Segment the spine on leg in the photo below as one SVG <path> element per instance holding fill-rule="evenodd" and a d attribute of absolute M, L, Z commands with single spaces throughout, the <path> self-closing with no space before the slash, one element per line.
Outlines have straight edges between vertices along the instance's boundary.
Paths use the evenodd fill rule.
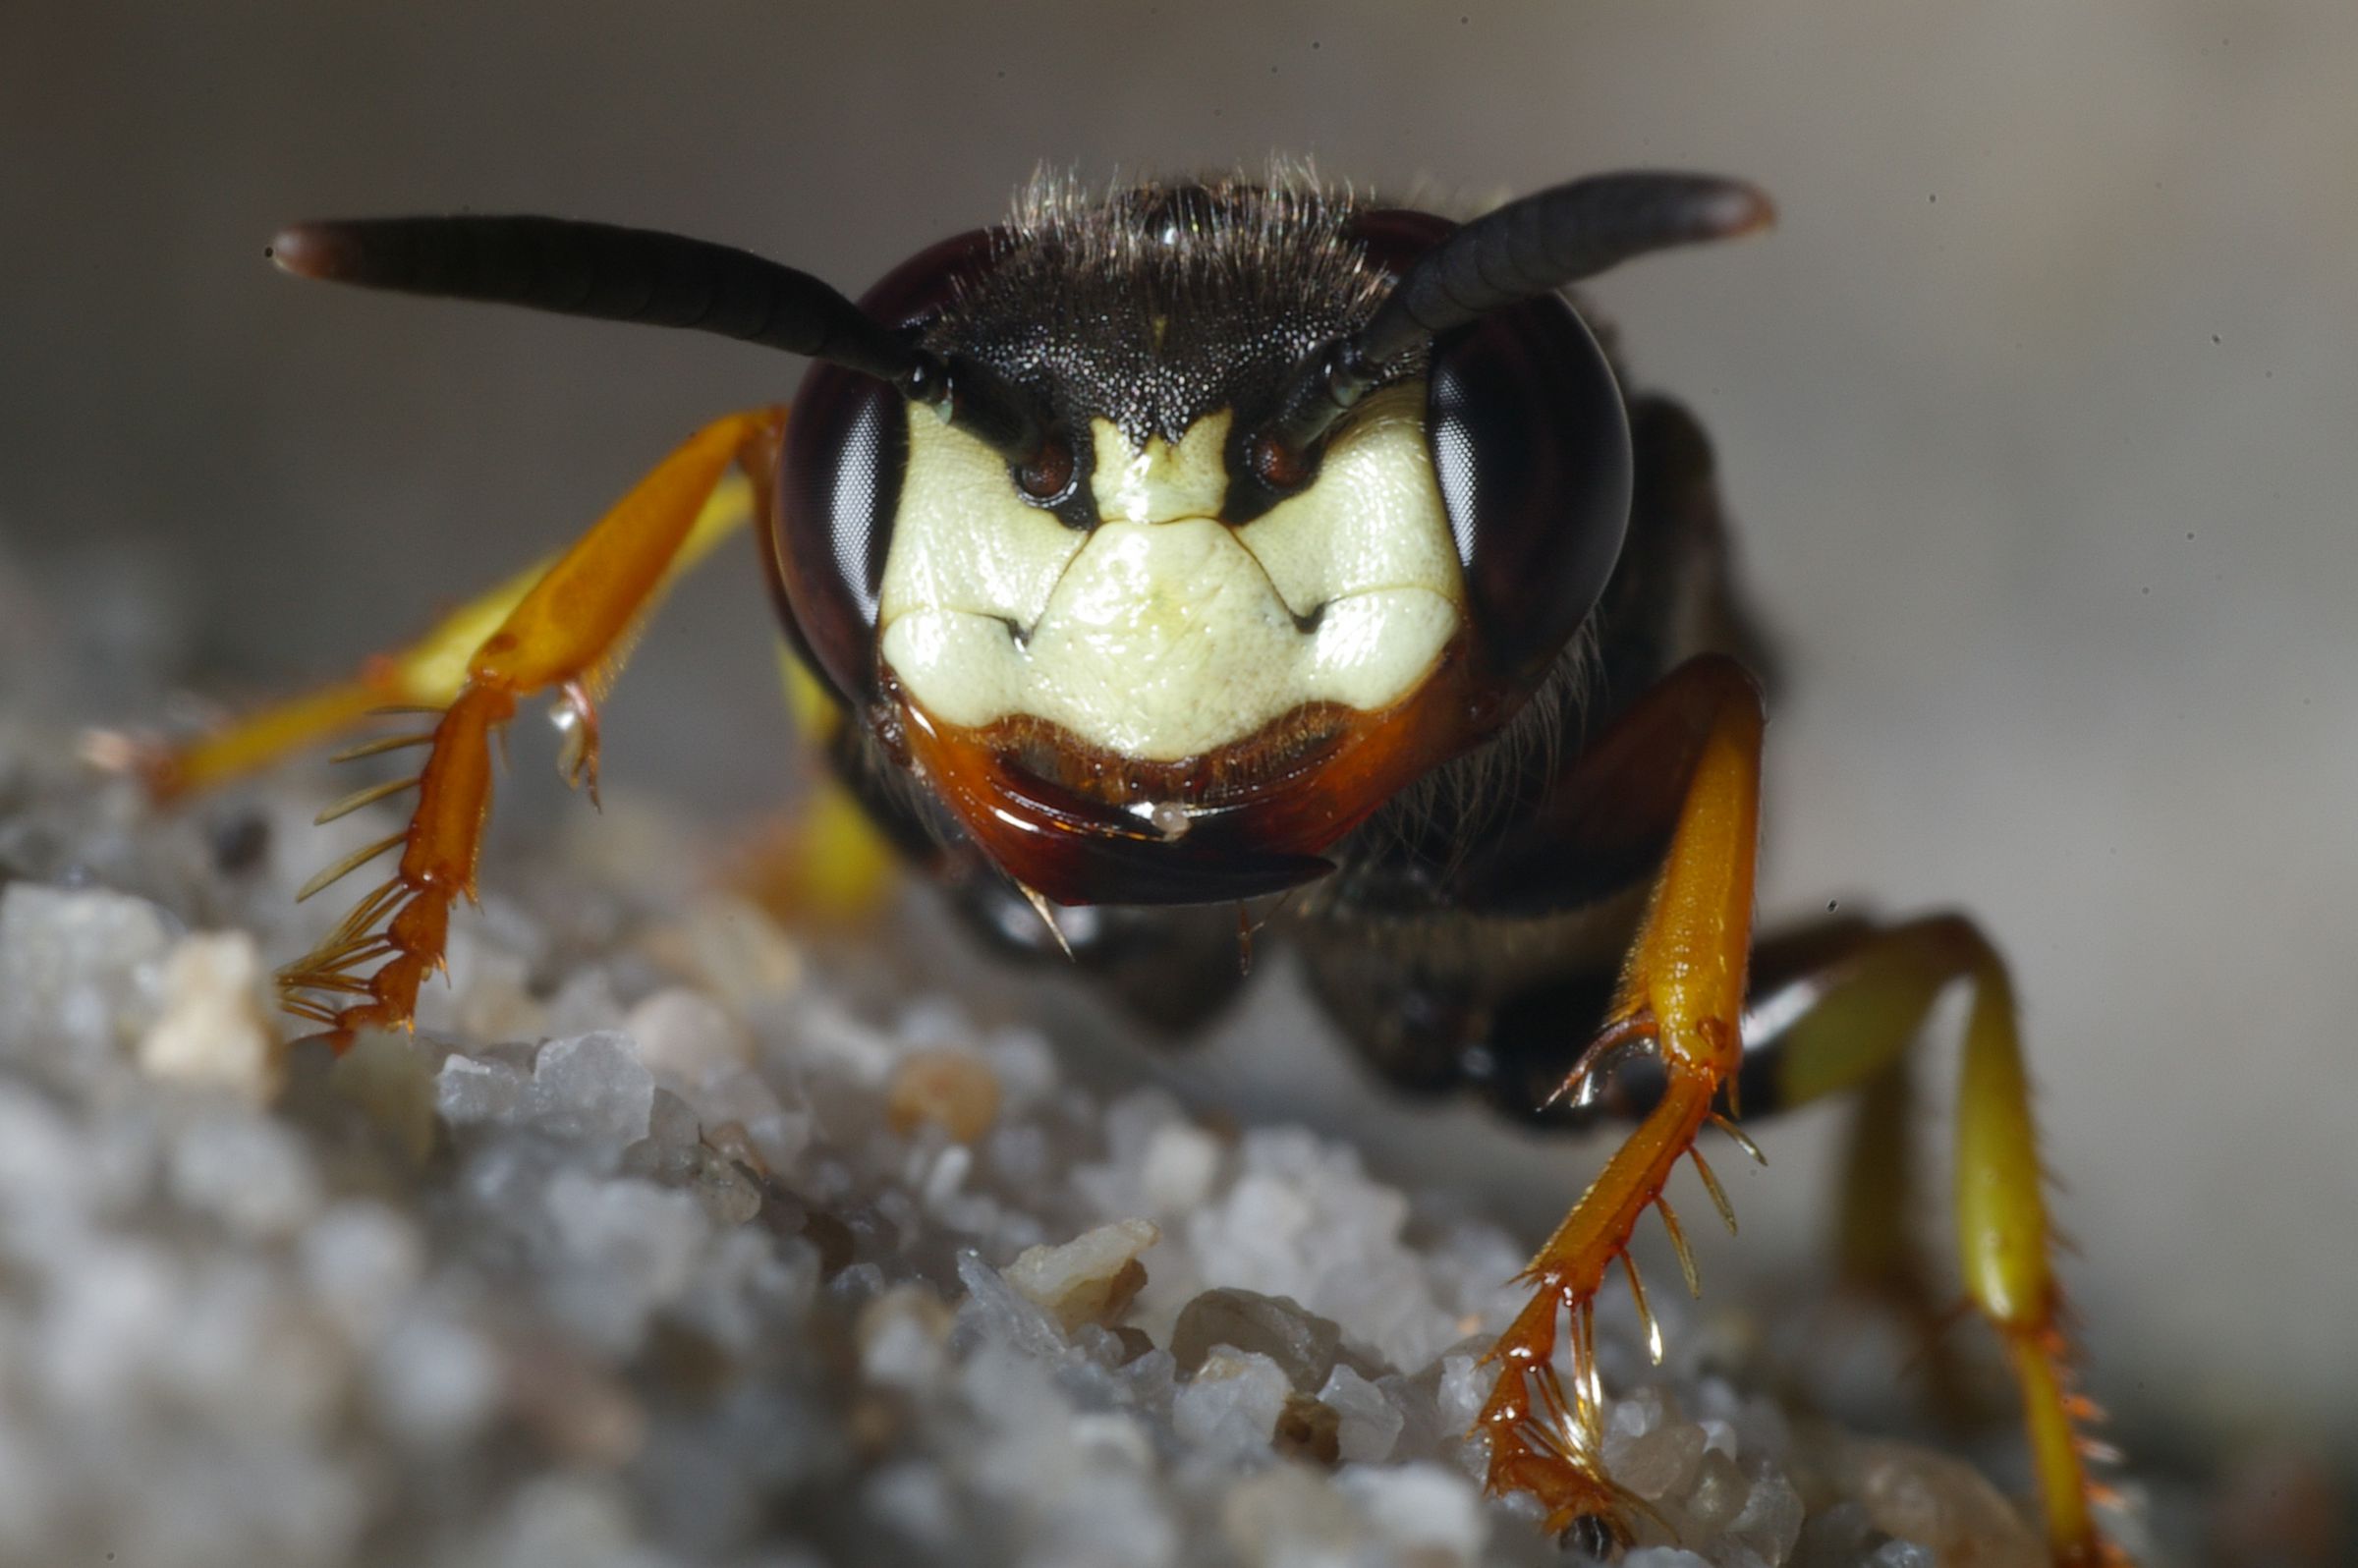
<path fill-rule="evenodd" d="M 491 805 L 490 733 L 514 715 L 514 697 L 499 686 L 476 685 L 464 691 L 435 726 L 429 757 L 417 782 L 419 799 L 406 832 L 343 863 L 306 890 L 306 897 L 398 844 L 402 853 L 393 876 L 362 898 L 319 947 L 279 972 L 278 982 L 285 1010 L 322 1026 L 342 1044 L 362 1029 L 409 1027 L 421 984 L 444 960 L 450 912 L 458 896 L 474 897 L 482 827 Z"/>
<path fill-rule="evenodd" d="M 2041 1164 L 2010 980 L 1998 956 L 1970 924 L 1948 934 L 1969 948 L 1973 987 L 1958 1110 L 1957 1221 L 1967 1288 L 1978 1309 L 2003 1338 L 2021 1391 L 2028 1436 L 2045 1507 L 2050 1548 L 2058 1565 L 2105 1564 L 2126 1561 L 2095 1529 L 2086 1458 L 2105 1450 L 2079 1427 L 2096 1409 L 2075 1387 L 2058 1288 L 2052 1276 Z"/>
<path fill-rule="evenodd" d="M 1561 1532 L 1579 1518 L 1597 1518 L 1627 1544 L 1623 1511 L 1644 1503 L 1619 1491 L 1603 1473 L 1601 1396 L 1593 1346 L 1594 1298 L 1616 1260 L 1627 1269 L 1656 1356 L 1660 1346 L 1628 1245 L 1646 1209 L 1660 1203 L 1664 1187 L 1712 1112 L 1716 1074 L 1675 1070 L 1661 1101 L 1600 1174 L 1522 1277 L 1535 1293 L 1486 1359 L 1498 1365 L 1497 1379 L 1476 1422 L 1489 1439 L 1488 1483 L 1492 1492 L 1530 1491 L 1547 1508 L 1547 1529 Z M 1568 1398 L 1553 1367 L 1560 1313 L 1570 1315 L 1573 1385 Z"/>

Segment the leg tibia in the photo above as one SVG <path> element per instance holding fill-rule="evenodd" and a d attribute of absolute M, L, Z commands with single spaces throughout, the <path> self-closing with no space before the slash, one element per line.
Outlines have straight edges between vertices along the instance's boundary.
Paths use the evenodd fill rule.
<path fill-rule="evenodd" d="M 1646 1021 L 1665 1063 L 1709 1071 L 1714 1079 L 1733 1072 L 1740 1053 L 1739 1019 L 1745 995 L 1756 856 L 1763 715 L 1758 688 L 1733 661 L 1708 657 L 1681 668 L 1664 687 L 1685 680 L 1682 698 L 1712 714 L 1704 747 L 1686 787 L 1678 823 L 1644 925 L 1624 972 L 1613 1019 Z"/>
<path fill-rule="evenodd" d="M 1973 995 L 1958 1100 L 1956 1201 L 1960 1253 L 1968 1291 L 1982 1313 L 2003 1337 L 2023 1395 L 2026 1426 L 2045 1505 L 2049 1540 L 2059 1563 L 2096 1563 L 2112 1557 L 2090 1519 L 2091 1491 L 2083 1458 L 2088 1445 L 2073 1417 L 2086 1403 L 2075 1393 L 2068 1345 L 2060 1321 L 2060 1297 L 2050 1269 L 2050 1240 L 2036 1135 L 2010 980 L 1996 952 L 1968 924 L 1958 939 L 1971 938 Z"/>
<path fill-rule="evenodd" d="M 2003 1327 L 2043 1322 L 2050 1312 L 2053 1287 L 2048 1260 L 2048 1226 L 2030 1099 L 2017 1031 L 2011 982 L 1994 953 L 1973 933 L 1969 974 L 1973 990 L 1958 1101 L 1956 1212 L 1966 1284 L 1982 1311 Z"/>

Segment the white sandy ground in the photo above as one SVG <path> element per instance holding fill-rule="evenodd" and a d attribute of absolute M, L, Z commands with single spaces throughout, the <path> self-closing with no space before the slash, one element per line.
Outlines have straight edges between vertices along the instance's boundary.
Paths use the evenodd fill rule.
<path fill-rule="evenodd" d="M 370 813 L 320 831 L 307 821 L 330 784 L 316 766 L 163 816 L 72 760 L 70 677 L 16 622 L 0 691 L 0 1563 L 500 1565 L 872 1563 L 1440 1565 L 1564 1561 L 1518 1504 L 1485 1502 L 1464 1431 L 1486 1383 L 1473 1359 L 1517 1302 L 1505 1283 L 1527 1247 L 1455 1190 L 1402 1191 L 1347 1144 L 1230 1105 L 1207 1119 L 1156 1087 L 1085 1087 L 1018 1009 L 938 992 L 894 954 L 895 932 L 812 944 L 702 883 L 699 831 L 628 802 L 491 868 L 486 911 L 460 919 L 449 989 L 435 988 L 416 1037 L 372 1037 L 344 1059 L 280 1050 L 261 980 L 335 912 L 291 905 L 292 888 L 341 845 L 386 831 Z M 1822 1401 L 1909 1423 L 1896 1329 L 1827 1304 L 1686 1303 L 1671 1274 L 1654 1281 L 1671 1353 L 1649 1368 L 1620 1291 L 1603 1314 L 1613 1474 L 1661 1511 L 1638 1567 L 2037 1562 L 2036 1540 L 1998 1489 L 1962 1458 L 1821 1420 Z M 2004 1431 L 1962 1449 L 2020 1480 Z M 2143 1486 L 2122 1529 L 2153 1552 Z"/>

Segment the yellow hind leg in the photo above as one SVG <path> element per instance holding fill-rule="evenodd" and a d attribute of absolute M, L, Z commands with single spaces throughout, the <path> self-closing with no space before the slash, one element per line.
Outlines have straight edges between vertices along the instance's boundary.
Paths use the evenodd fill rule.
<path fill-rule="evenodd" d="M 2052 1243 L 2011 979 L 1996 950 L 1969 919 L 1947 914 L 1888 927 L 1863 927 L 1816 967 L 1754 994 L 1747 1022 L 1747 1087 L 1757 1109 L 1776 1110 L 1848 1090 L 1886 1091 L 1906 1069 L 1905 1055 L 1937 999 L 1954 982 L 1971 988 L 1957 1114 L 1955 1211 L 1962 1274 L 1972 1305 L 1999 1335 L 2015 1376 L 2042 1496 L 2049 1545 L 2057 1564 L 2117 1563 L 2120 1554 L 2096 1531 L 2086 1456 L 2104 1450 L 2081 1429 L 2097 1409 L 2074 1385 L 2061 1298 L 2050 1264 Z M 1904 1128 L 1881 1125 L 1861 1128 L 1849 1172 L 1854 1190 L 1844 1195 L 1842 1245 L 1852 1273 L 1869 1276 L 1889 1270 L 1906 1217 L 1890 1195 L 1903 1189 Z M 1869 1092 L 1862 1113 L 1889 1115 L 1896 1106 L 1891 1092 Z"/>

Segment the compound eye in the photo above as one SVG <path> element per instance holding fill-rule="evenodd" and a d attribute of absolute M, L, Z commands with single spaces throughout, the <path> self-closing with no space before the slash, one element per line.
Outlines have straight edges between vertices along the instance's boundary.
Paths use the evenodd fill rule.
<path fill-rule="evenodd" d="M 1561 297 L 1544 297 L 1498 312 L 1434 342 L 1428 392 L 1428 434 L 1435 471 L 1465 577 L 1471 616 L 1485 661 L 1497 677 L 1525 692 L 1535 688 L 1596 604 L 1618 558 L 1628 524 L 1632 466 L 1628 420 L 1613 370 L 1589 329 Z"/>
<path fill-rule="evenodd" d="M 908 404 L 885 382 L 821 363 L 808 372 L 790 418 L 766 557 L 789 636 L 846 700 L 862 706 L 873 696 L 877 676 L 876 632 L 880 587 L 908 461 Z M 940 310 L 961 285 L 980 276 L 993 263 L 995 236 L 980 229 L 937 244 L 893 270 L 859 302 L 871 315 L 913 331 Z"/>
<path fill-rule="evenodd" d="M 870 378 L 830 366 L 817 366 L 806 379 L 791 416 L 771 558 L 787 610 L 787 623 L 807 655 L 846 699 L 864 700 L 873 685 L 879 590 L 908 456 L 907 405 L 895 390 Z"/>

